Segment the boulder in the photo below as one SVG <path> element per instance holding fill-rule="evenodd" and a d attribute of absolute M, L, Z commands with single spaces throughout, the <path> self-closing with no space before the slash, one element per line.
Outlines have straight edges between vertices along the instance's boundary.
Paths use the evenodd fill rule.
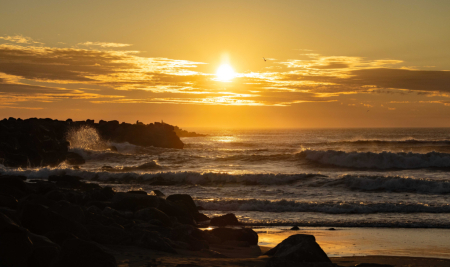
<path fill-rule="evenodd" d="M 27 259 L 32 255 L 33 251 L 33 244 L 30 239 L 28 234 L 29 232 L 25 229 L 20 227 L 4 214 L 0 213 L 0 266 L 8 266 L 27 267 Z"/>
<path fill-rule="evenodd" d="M 68 219 L 54 212 L 43 206 L 38 204 L 26 203 L 23 207 L 20 218 L 23 226 L 28 229 L 33 233 L 41 235 L 45 235 L 47 232 L 54 231 L 65 231 L 73 234 L 80 238 L 85 239 L 89 239 L 89 235 L 85 227 L 79 223 Z"/>
<path fill-rule="evenodd" d="M 148 194 L 153 195 L 160 197 L 165 197 L 165 194 L 163 193 L 159 190 L 153 190 Z"/>
<path fill-rule="evenodd" d="M 139 194 L 116 193 L 112 199 L 112 205 L 115 209 L 120 210 L 136 211 L 141 209 L 150 207 L 157 208 L 159 204 L 160 199 L 158 197 L 154 196 L 145 195 Z"/>
<path fill-rule="evenodd" d="M 0 195 L 0 207 L 3 207 L 13 209 L 17 209 L 18 204 L 18 200 L 14 197 L 9 195 Z"/>
<path fill-rule="evenodd" d="M 28 267 L 46 267 L 50 265 L 53 261 L 59 254 L 60 250 L 60 246 L 59 246 L 46 237 L 29 233 L 29 237 L 33 244 L 33 252 L 27 260 Z"/>
<path fill-rule="evenodd" d="M 171 230 L 170 236 L 170 240 L 180 241 L 188 245 L 183 248 L 191 250 L 196 251 L 209 248 L 208 242 L 205 240 L 203 232 L 197 228 L 191 225 L 182 224 L 175 227 Z"/>
<path fill-rule="evenodd" d="M 197 207 L 191 196 L 187 194 L 175 194 L 167 197 L 166 200 L 171 202 L 178 206 L 179 207 L 188 211 L 192 215 L 197 214 L 198 212 Z"/>
<path fill-rule="evenodd" d="M 287 267 L 294 266 L 316 266 L 318 263 L 322 267 L 334 266 L 326 254 L 316 242 L 313 235 L 296 234 L 298 235 L 293 235 L 284 240 L 274 248 L 266 252 L 265 255 L 271 256 L 266 265 L 270 267 L 287 266 Z M 305 263 L 313 263 L 316 265 L 305 265 Z"/>
<path fill-rule="evenodd" d="M 18 176 L 4 175 L 0 175 L 0 187 L 7 186 L 13 187 L 23 192 L 29 192 L 30 190 L 27 185 L 24 181 L 27 178 L 24 176 Z"/>
<path fill-rule="evenodd" d="M 170 253 L 177 254 L 177 253 L 169 243 L 170 241 L 169 242 L 164 239 L 158 232 L 153 231 L 149 231 L 137 229 L 133 229 L 132 233 L 133 237 L 133 243 L 138 246 L 149 249 L 162 251 Z"/>
<path fill-rule="evenodd" d="M 167 215 L 161 211 L 155 208 L 146 208 L 135 212 L 134 217 L 137 219 L 146 221 L 153 220 L 157 220 L 161 221 L 164 225 L 170 226 L 172 224 L 171 220 L 168 215 Z"/>
<path fill-rule="evenodd" d="M 228 228 L 215 228 L 210 231 L 213 235 L 219 238 L 222 242 L 235 240 L 233 241 L 244 241 L 248 242 L 249 245 L 256 245 L 258 244 L 258 240 L 259 238 L 257 233 L 253 230 L 249 228 L 238 229 Z"/>
<path fill-rule="evenodd" d="M 123 228 L 112 226 L 92 225 L 88 225 L 87 228 L 93 241 L 97 242 L 101 244 L 122 245 L 126 245 L 130 243 L 132 239 L 130 234 L 127 233 Z"/>
<path fill-rule="evenodd" d="M 109 254 L 98 245 L 94 242 L 90 242 L 79 239 L 68 239 L 63 243 L 61 251 L 58 257 L 51 267 L 81 267 L 79 266 L 88 267 L 116 267 L 117 265 L 116 260 L 113 255 Z"/>
<path fill-rule="evenodd" d="M 57 186 L 64 187 L 75 188 L 80 186 L 83 184 L 80 177 L 68 175 L 59 175 L 61 176 L 51 175 L 53 176 L 49 176 L 48 181 L 53 182 L 55 182 Z"/>
<path fill-rule="evenodd" d="M 45 236 L 50 240 L 61 247 L 64 242 L 69 239 L 78 238 L 78 237 L 71 233 L 63 231 L 51 231 L 47 233 L 46 234 Z"/>
<path fill-rule="evenodd" d="M 215 217 L 211 219 L 210 224 L 214 226 L 218 226 L 235 225 L 241 225 L 241 224 L 233 213 L 228 213 L 230 214 L 222 215 L 224 216 Z"/>
<path fill-rule="evenodd" d="M 80 155 L 74 152 L 68 152 L 66 155 L 66 160 L 67 164 L 72 165 L 81 165 L 85 163 L 85 159 Z"/>

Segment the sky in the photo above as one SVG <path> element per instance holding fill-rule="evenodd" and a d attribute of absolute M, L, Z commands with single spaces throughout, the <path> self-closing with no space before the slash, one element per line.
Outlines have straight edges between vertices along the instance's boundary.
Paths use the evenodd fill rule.
<path fill-rule="evenodd" d="M 67 1 L 45 0 L 7 0 L 0 3 L 0 118 L 27 118 L 32 117 L 81 120 L 90 119 L 148 123 L 163 120 L 168 123 L 189 129 L 195 127 L 256 128 L 401 127 L 450 127 L 450 0 L 352 0 L 202 1 L 192 0 L 166 1 L 81 0 Z"/>

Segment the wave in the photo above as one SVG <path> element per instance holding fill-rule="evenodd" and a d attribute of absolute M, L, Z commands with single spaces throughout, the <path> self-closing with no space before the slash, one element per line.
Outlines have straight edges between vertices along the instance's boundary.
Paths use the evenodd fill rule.
<path fill-rule="evenodd" d="M 246 161 L 254 162 L 261 161 L 276 161 L 291 160 L 295 160 L 295 154 L 287 153 L 288 154 L 283 153 L 281 154 L 261 155 L 256 154 L 246 155 L 234 155 L 225 157 L 221 157 L 214 159 L 217 161 L 237 161 L 235 160 Z"/>
<path fill-rule="evenodd" d="M 254 199 L 247 199 L 213 200 L 209 200 L 195 199 L 196 204 L 207 210 L 228 211 L 249 211 L 272 212 L 316 212 L 332 214 L 362 214 L 385 213 L 450 213 L 450 205 L 448 204 L 434 206 L 422 203 L 374 203 L 352 202 L 302 202 L 291 200 L 282 200 L 274 201 Z"/>
<path fill-rule="evenodd" d="M 327 177 L 317 173 L 285 174 L 234 174 L 210 172 L 156 172 L 152 173 L 126 172 L 117 173 L 106 170 L 102 171 L 97 171 L 77 170 L 68 168 L 64 164 L 57 168 L 17 169 L 0 169 L 0 174 L 19 175 L 23 175 L 30 179 L 46 179 L 52 175 L 60 175 L 65 174 L 78 176 L 86 180 L 92 180 L 102 182 L 115 181 L 115 182 L 160 185 L 223 185 L 227 184 L 250 185 L 290 185 L 310 180 L 314 178 Z M 132 167 L 134 170 L 139 171 L 139 166 L 137 167 Z"/>
<path fill-rule="evenodd" d="M 376 153 L 370 152 L 348 152 L 332 150 L 323 151 L 307 149 L 297 154 L 298 157 L 306 159 L 317 164 L 336 166 L 341 167 L 363 169 L 408 169 L 431 168 L 450 168 L 450 153 L 431 152 L 424 154 L 408 152 L 410 153 L 400 152 L 399 153 L 387 152 Z"/>
<path fill-rule="evenodd" d="M 410 193 L 433 194 L 450 194 L 450 181 L 446 180 L 437 180 L 417 179 L 394 176 L 375 176 L 353 175 L 344 175 L 338 179 L 330 180 L 325 183 L 323 182 L 319 182 L 320 186 L 330 187 L 343 186 L 351 190 L 370 192 L 401 192 Z"/>
<path fill-rule="evenodd" d="M 415 139 L 393 140 L 388 140 L 368 139 L 364 139 L 362 140 L 354 140 L 334 141 L 316 142 L 306 143 L 302 145 L 310 145 L 314 146 L 321 145 L 394 145 L 398 144 L 413 145 L 441 145 L 450 146 L 450 140 L 425 140 Z"/>

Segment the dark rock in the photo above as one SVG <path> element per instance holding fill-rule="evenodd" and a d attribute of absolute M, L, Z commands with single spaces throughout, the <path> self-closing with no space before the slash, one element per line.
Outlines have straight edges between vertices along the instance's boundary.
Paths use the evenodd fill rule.
<path fill-rule="evenodd" d="M 175 254 L 177 254 L 177 253 L 169 243 L 162 237 L 161 237 L 159 233 L 154 231 L 150 231 L 135 229 L 133 229 L 133 243 L 138 246 L 149 249 L 157 250 Z"/>
<path fill-rule="evenodd" d="M 60 246 L 59 246 L 46 237 L 29 233 L 29 237 L 33 244 L 33 252 L 31 256 L 27 259 L 27 263 L 29 267 L 46 267 L 50 265 L 53 261 L 59 254 L 60 250 Z"/>
<path fill-rule="evenodd" d="M 185 249 L 193 250 L 196 251 L 209 248 L 208 242 L 205 240 L 203 232 L 197 228 L 191 225 L 178 225 L 172 229 L 170 235 L 170 239 L 176 241 L 180 241 L 189 245 Z"/>
<path fill-rule="evenodd" d="M 138 190 L 134 191 L 129 191 L 126 193 L 132 194 L 136 194 L 147 195 L 147 192 L 141 190 Z"/>
<path fill-rule="evenodd" d="M 0 186 L 0 193 L 1 195 L 5 195 L 13 197 L 17 199 L 20 199 L 26 196 L 27 194 L 19 189 L 15 187 L 7 185 L 2 185 L 4 186 Z"/>
<path fill-rule="evenodd" d="M 51 200 L 56 201 L 65 200 L 65 194 L 63 193 L 59 190 L 53 190 L 44 195 L 46 198 Z"/>
<path fill-rule="evenodd" d="M 12 209 L 17 209 L 18 203 L 17 199 L 11 196 L 7 195 L 0 195 L 0 207 L 4 207 Z"/>
<path fill-rule="evenodd" d="M 290 230 L 299 230 L 301 229 L 297 226 L 293 226 Z"/>
<path fill-rule="evenodd" d="M 55 211 L 62 216 L 68 220 L 80 223 L 84 223 L 86 219 L 85 220 L 85 215 L 81 207 L 77 205 L 72 204 L 66 201 L 61 201 L 57 203 L 58 207 L 54 208 Z"/>
<path fill-rule="evenodd" d="M 245 241 L 249 243 L 249 245 L 257 245 L 258 243 L 258 236 L 256 232 L 249 228 L 238 229 L 226 228 L 215 228 L 210 231 L 213 235 L 219 238 L 222 242 L 227 241 L 233 240 L 238 241 Z"/>
<path fill-rule="evenodd" d="M 147 221 L 154 219 L 152 220 L 158 220 L 162 222 L 164 224 L 168 226 L 172 224 L 171 220 L 168 215 L 167 215 L 161 211 L 155 208 L 146 208 L 135 212 L 134 217 L 137 219 Z"/>
<path fill-rule="evenodd" d="M 293 235 L 284 240 L 274 248 L 264 254 L 271 256 L 266 266 L 276 267 L 274 266 L 298 266 L 304 263 L 319 263 L 325 266 L 334 266 L 326 254 L 316 242 L 314 236 L 310 235 L 296 234 L 298 235 Z"/>
<path fill-rule="evenodd" d="M 355 265 L 355 267 L 394 267 L 393 265 L 385 264 L 368 263 L 367 263 L 363 263 Z"/>
<path fill-rule="evenodd" d="M 222 215 L 224 216 L 215 217 L 211 219 L 210 224 L 214 226 L 218 226 L 235 225 L 241 225 L 241 224 L 233 213 L 228 213 L 230 214 Z"/>
<path fill-rule="evenodd" d="M 42 195 L 32 194 L 30 195 L 29 195 L 19 201 L 19 208 L 26 204 L 26 203 L 30 203 L 39 204 L 48 207 L 55 205 L 56 201 L 49 199 Z"/>
<path fill-rule="evenodd" d="M 78 239 L 68 239 L 63 243 L 62 247 L 61 252 L 55 262 L 50 267 L 81 267 L 79 266 L 88 267 L 116 267 L 117 265 L 116 261 L 113 255 L 108 253 L 95 243 L 82 240 Z"/>
<path fill-rule="evenodd" d="M 227 246 L 238 247 L 248 247 L 251 245 L 246 241 L 230 240 L 226 240 L 228 241 L 224 241 L 222 244 Z"/>
<path fill-rule="evenodd" d="M 26 203 L 23 208 L 20 218 L 23 226 L 28 229 L 33 233 L 41 235 L 45 235 L 47 232 L 54 231 L 66 231 L 75 235 L 80 238 L 85 239 L 89 239 L 89 235 L 85 227 L 79 223 L 70 220 L 48 209 L 43 206 L 38 204 Z"/>
<path fill-rule="evenodd" d="M 201 213 L 198 213 L 194 215 L 194 219 L 198 222 L 201 222 L 210 220 L 211 219 L 207 216 Z"/>
<path fill-rule="evenodd" d="M 8 266 L 27 267 L 27 259 L 32 255 L 33 251 L 33 244 L 28 236 L 29 232 L 25 229 L 20 227 L 4 214 L 0 213 L 0 266 Z"/>
<path fill-rule="evenodd" d="M 198 213 L 197 207 L 191 196 L 187 194 L 175 194 L 167 197 L 166 200 L 171 202 L 180 207 L 189 211 L 189 213 L 193 215 Z"/>
<path fill-rule="evenodd" d="M 66 162 L 70 165 L 80 165 L 85 164 L 85 159 L 80 155 L 74 152 L 68 152 L 66 155 Z"/>
<path fill-rule="evenodd" d="M 13 187 L 23 192 L 30 192 L 30 191 L 27 185 L 24 181 L 27 178 L 24 176 L 17 176 L 1 175 L 0 178 L 0 187 L 7 186 Z"/>
<path fill-rule="evenodd" d="M 0 213 L 2 213 L 8 217 L 10 219 L 17 225 L 22 227 L 19 217 L 18 212 L 16 210 L 8 209 L 10 208 L 0 207 Z"/>
<path fill-rule="evenodd" d="M 109 149 L 111 151 L 117 152 L 118 150 L 116 146 L 110 146 Z"/>
<path fill-rule="evenodd" d="M 159 204 L 160 199 L 158 197 L 154 196 L 145 195 L 139 194 L 116 193 L 112 200 L 112 205 L 115 209 L 120 210 L 124 210 L 137 211 L 137 210 L 150 207 L 157 208 Z"/>
<path fill-rule="evenodd" d="M 48 181 L 52 182 L 56 182 L 57 185 L 61 187 L 77 187 L 82 185 L 81 178 L 79 177 L 68 175 L 63 175 L 59 176 L 54 175 L 50 176 L 49 175 Z"/>
<path fill-rule="evenodd" d="M 78 237 L 71 233 L 63 231 L 50 231 L 45 234 L 46 237 L 53 242 L 61 247 L 64 242 L 69 239 L 78 238 Z"/>
<path fill-rule="evenodd" d="M 329 230 L 333 231 L 337 229 L 333 228 L 329 228 L 328 230 Z"/>
<path fill-rule="evenodd" d="M 153 190 L 148 194 L 153 195 L 160 197 L 164 197 L 166 195 L 159 190 Z"/>
<path fill-rule="evenodd" d="M 83 164 L 83 159 L 78 156 L 73 155 L 69 150 L 70 143 L 66 141 L 67 133 L 72 130 L 83 127 L 90 127 L 96 129 L 102 139 L 117 142 L 128 142 L 135 145 L 174 148 L 182 149 L 184 145 L 174 131 L 174 127 L 170 125 L 163 123 L 133 125 L 125 123 L 120 124 L 116 121 L 96 123 L 92 120 L 74 122 L 70 120 L 65 121 L 32 118 L 24 120 L 19 119 L 15 120 L 0 120 L 0 156 L 4 165 L 8 167 L 32 167 L 55 166 L 67 160 L 70 164 Z M 113 151 L 113 147 L 109 148 Z"/>
<path fill-rule="evenodd" d="M 104 226 L 98 225 L 96 226 L 92 225 L 88 225 L 87 228 L 91 236 L 92 240 L 101 244 L 122 245 L 130 244 L 132 239 L 131 235 L 126 232 L 123 228 L 111 226 Z"/>

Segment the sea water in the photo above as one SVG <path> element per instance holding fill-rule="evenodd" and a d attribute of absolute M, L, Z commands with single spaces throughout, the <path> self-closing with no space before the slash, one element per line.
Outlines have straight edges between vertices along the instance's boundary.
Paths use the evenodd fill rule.
<path fill-rule="evenodd" d="M 0 173 L 25 175 L 30 179 L 47 179 L 49 175 L 64 174 L 75 175 L 124 191 L 141 189 L 147 191 L 158 189 L 167 195 L 178 193 L 190 194 L 207 215 L 235 213 L 242 222 L 255 226 L 275 226 L 356 227 L 423 228 L 450 228 L 450 128 L 348 129 L 261 129 L 249 130 L 200 128 L 190 129 L 208 135 L 204 137 L 181 138 L 185 145 L 183 150 L 137 146 L 126 143 L 111 143 L 106 140 L 100 140 L 91 129 L 70 133 L 71 151 L 78 153 L 86 159 L 86 163 L 76 170 L 64 163 L 55 168 L 17 169 L 0 166 Z M 115 146 L 117 151 L 110 150 L 109 146 Z"/>

